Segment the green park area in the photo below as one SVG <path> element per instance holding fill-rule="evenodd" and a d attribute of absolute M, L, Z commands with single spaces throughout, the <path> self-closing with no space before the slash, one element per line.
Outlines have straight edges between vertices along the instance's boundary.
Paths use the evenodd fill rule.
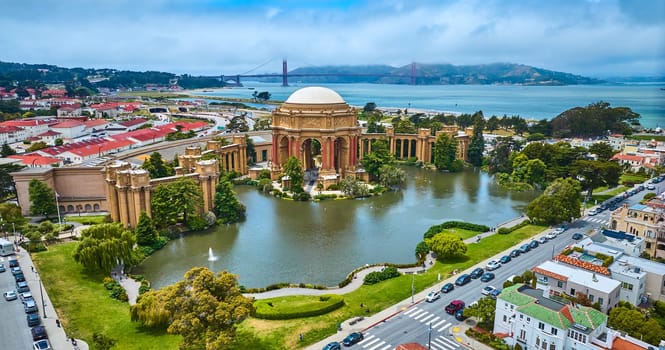
<path fill-rule="evenodd" d="M 462 271 L 545 230 L 545 226 L 527 225 L 507 234 L 494 234 L 476 243 L 469 244 L 466 255 L 460 258 L 438 262 L 424 273 L 415 275 L 404 275 L 372 285 L 364 285 L 355 291 L 342 296 L 344 305 L 319 316 L 280 320 L 250 318 L 239 326 L 235 342 L 231 349 L 286 349 L 303 348 L 335 333 L 339 323 L 357 316 L 364 316 L 390 307 L 410 297 L 412 279 L 417 293 L 437 284 L 439 275 L 444 279 L 452 277 L 455 270 Z M 117 349 L 177 349 L 182 338 L 159 331 L 142 328 L 139 323 L 130 321 L 129 304 L 111 298 L 103 283 L 104 273 L 87 271 L 72 258 L 77 242 L 52 245 L 47 251 L 33 254 L 33 260 L 41 275 L 50 297 L 69 336 L 80 338 L 92 343 L 93 334 L 98 333 L 115 340 Z M 264 304 L 270 303 L 282 310 L 298 310 L 305 313 L 310 308 L 329 307 L 336 299 L 305 296 L 290 296 L 260 301 Z M 455 229 L 446 229 L 465 237 L 472 237 L 477 232 Z M 298 334 L 303 334 L 303 341 L 298 340 Z"/>

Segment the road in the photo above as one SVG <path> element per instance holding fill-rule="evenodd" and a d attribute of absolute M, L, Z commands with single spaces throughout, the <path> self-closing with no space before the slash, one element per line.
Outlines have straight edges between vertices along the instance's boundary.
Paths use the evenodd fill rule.
<path fill-rule="evenodd" d="M 6 301 L 4 297 L 0 296 L 0 332 L 0 342 L 2 349 L 32 349 L 33 343 L 30 328 L 27 324 L 26 315 L 24 311 L 22 301 L 18 299 L 11 301 Z M 16 291 L 16 283 L 12 274 L 9 269 L 8 257 L 0 257 L 0 263 L 4 264 L 7 271 L 0 273 L 0 291 L 3 293 L 7 291 Z M 22 266 L 23 274 L 28 278 L 33 278 L 33 274 L 28 266 L 27 270 Z M 41 305 L 37 305 L 41 316 L 42 309 Z M 36 296 L 39 297 L 38 291 Z"/>
<path fill-rule="evenodd" d="M 502 289 L 503 282 L 512 275 L 520 275 L 524 272 L 550 259 L 574 241 L 572 237 L 573 233 L 579 232 L 584 234 L 607 224 L 611 212 L 607 210 L 593 216 L 586 216 L 568 225 L 566 231 L 555 238 L 526 253 L 522 254 L 494 271 L 496 276 L 494 280 L 485 283 L 476 278 L 464 286 L 456 286 L 454 290 L 447 294 L 443 294 L 439 300 L 429 303 L 418 299 L 413 306 L 407 308 L 396 315 L 367 329 L 364 333 L 365 339 L 351 348 L 377 350 L 394 349 L 398 344 L 415 342 L 425 345 L 429 344 L 431 349 L 442 350 L 454 350 L 461 347 L 450 334 L 450 329 L 460 322 L 444 311 L 444 307 L 453 299 L 461 299 L 468 305 L 481 297 L 481 289 L 488 284 Z M 630 204 L 637 203 L 646 192 L 642 191 L 624 201 Z M 458 275 L 453 278 L 438 283 L 428 290 L 439 290 L 442 285 L 447 282 L 453 282 Z M 498 259 L 510 252 L 511 249 L 496 255 L 493 259 Z M 536 237 L 544 236 L 551 230 L 547 230 Z M 486 261 L 476 266 L 485 268 Z M 462 273 L 469 273 L 472 268 Z"/>

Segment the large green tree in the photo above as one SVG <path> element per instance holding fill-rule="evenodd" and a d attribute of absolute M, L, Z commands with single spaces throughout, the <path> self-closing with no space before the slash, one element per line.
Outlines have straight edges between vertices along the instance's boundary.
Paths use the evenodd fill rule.
<path fill-rule="evenodd" d="M 467 246 L 460 237 L 454 234 L 442 232 L 435 235 L 431 238 L 425 239 L 426 244 L 432 251 L 436 253 L 438 258 L 442 259 L 446 259 L 460 257 L 465 255 L 467 250 Z"/>
<path fill-rule="evenodd" d="M 661 324 L 654 317 L 648 318 L 643 312 L 624 301 L 620 301 L 616 307 L 610 310 L 607 325 L 612 328 L 617 330 L 627 332 L 631 337 L 639 338 L 648 343 L 657 346 L 662 339 L 665 339 L 665 330 Z"/>
<path fill-rule="evenodd" d="M 119 223 L 106 223 L 92 226 L 86 229 L 81 232 L 81 241 L 77 246 L 73 256 L 74 260 L 87 268 L 98 269 L 104 272 L 108 272 L 119 264 L 132 262 L 132 250 L 136 241 L 133 234 L 127 230 Z"/>
<path fill-rule="evenodd" d="M 143 169 L 148 171 L 151 178 L 160 178 L 174 175 L 175 173 L 174 169 L 168 163 L 164 161 L 160 153 L 158 152 L 153 152 L 150 157 L 145 160 L 141 167 Z"/>
<path fill-rule="evenodd" d="M 599 160 L 607 161 L 611 159 L 618 151 L 614 150 L 612 146 L 605 142 L 598 142 L 591 145 L 588 149 L 590 154 L 595 154 Z"/>
<path fill-rule="evenodd" d="M 377 179 L 380 174 L 380 169 L 382 165 L 392 164 L 394 160 L 393 156 L 390 152 L 388 140 L 384 139 L 378 140 L 371 140 L 371 152 L 363 157 L 361 161 L 362 166 L 372 179 Z"/>
<path fill-rule="evenodd" d="M 189 216 L 197 214 L 203 201 L 201 191 L 198 185 L 192 179 L 186 178 L 182 178 L 174 182 L 158 185 L 153 192 L 151 202 L 153 219 L 160 226 L 166 226 L 182 220 L 182 222 L 186 224 Z"/>
<path fill-rule="evenodd" d="M 563 179 L 557 179 L 548 186 L 542 194 L 527 205 L 526 212 L 529 217 L 536 222 L 553 225 L 561 223 L 576 218 L 580 217 L 581 202 L 580 199 L 581 186 L 578 180 L 568 178 Z"/>
<path fill-rule="evenodd" d="M 154 243 L 158 236 L 158 232 L 155 227 L 150 216 L 148 216 L 146 212 L 142 211 L 139 217 L 137 225 L 135 229 L 136 239 L 138 245 L 149 246 Z"/>
<path fill-rule="evenodd" d="M 290 184 L 290 188 L 291 192 L 296 193 L 300 193 L 304 191 L 303 187 L 304 185 L 304 173 L 302 165 L 299 159 L 293 156 L 288 158 L 284 165 L 284 174 L 289 177 Z"/>
<path fill-rule="evenodd" d="M 435 142 L 433 151 L 434 153 L 434 164 L 438 170 L 452 170 L 453 164 L 456 158 L 457 147 L 457 143 L 455 139 L 449 135 L 445 133 L 441 133 L 437 138 Z"/>
<path fill-rule="evenodd" d="M 594 188 L 606 185 L 610 187 L 614 187 L 618 184 L 622 168 L 617 162 L 606 161 L 582 160 L 578 160 L 571 166 L 572 174 L 581 182 L 582 190 L 587 192 L 587 198 L 591 198 Z"/>
<path fill-rule="evenodd" d="M 19 171 L 25 167 L 19 164 L 11 163 L 6 164 L 0 164 L 0 200 L 15 196 L 15 187 L 13 179 L 10 173 Z"/>
<path fill-rule="evenodd" d="M 468 306 L 464 309 L 464 316 L 469 317 L 476 317 L 479 322 L 479 326 L 484 329 L 491 331 L 493 330 L 494 320 L 495 318 L 496 300 L 488 296 L 486 296 L 476 301 L 478 302 Z"/>
<path fill-rule="evenodd" d="M 27 219 L 23 216 L 21 212 L 21 208 L 17 205 L 13 203 L 6 202 L 4 203 L 0 203 L 0 217 L 3 219 L 2 224 L 2 230 L 9 231 L 19 230 L 27 223 Z"/>
<path fill-rule="evenodd" d="M 57 211 L 55 194 L 54 190 L 43 182 L 33 178 L 29 183 L 28 189 L 29 191 L 29 197 L 31 204 L 30 210 L 31 214 L 37 216 L 42 215 L 47 217 L 56 213 Z"/>
<path fill-rule="evenodd" d="M 383 186 L 392 190 L 396 190 L 401 188 L 405 185 L 406 176 L 404 170 L 391 165 L 383 165 L 379 170 L 379 183 Z"/>
<path fill-rule="evenodd" d="M 137 304 L 131 307 L 130 312 L 132 320 L 140 322 L 144 325 L 161 328 L 166 327 L 169 333 L 182 335 L 183 339 L 179 349 L 186 350 L 213 350 L 226 348 L 232 343 L 236 333 L 236 326 L 250 316 L 254 309 L 252 300 L 243 296 L 239 289 L 237 276 L 224 271 L 220 272 L 216 275 L 205 267 L 195 267 L 186 273 L 183 280 L 173 285 L 157 290 L 151 290 L 139 297 Z"/>
<path fill-rule="evenodd" d="M 469 146 L 467 150 L 467 157 L 469 162 L 474 166 L 481 166 L 483 161 L 483 155 L 485 144 L 483 135 L 483 131 L 485 127 L 485 121 L 481 110 L 473 115 L 474 121 L 473 134 L 471 138 Z"/>
<path fill-rule="evenodd" d="M 217 184 L 214 202 L 214 209 L 218 219 L 222 223 L 235 223 L 244 220 L 245 216 L 246 208 L 237 198 L 236 194 L 233 190 L 232 182 L 224 180 Z"/>
<path fill-rule="evenodd" d="M 609 103 L 601 101 L 587 105 L 586 107 L 576 107 L 563 112 L 552 120 L 553 137 L 582 137 L 603 136 L 609 133 L 632 134 L 632 124 L 639 124 L 640 114 L 633 112 L 629 107 L 610 107 Z"/>
<path fill-rule="evenodd" d="M 0 156 L 4 157 L 8 157 L 9 155 L 13 155 L 17 152 L 6 143 L 4 143 L 0 151 Z"/>

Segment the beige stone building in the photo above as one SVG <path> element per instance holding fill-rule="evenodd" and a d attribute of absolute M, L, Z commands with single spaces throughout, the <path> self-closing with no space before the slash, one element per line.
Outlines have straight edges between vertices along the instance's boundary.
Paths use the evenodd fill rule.
<path fill-rule="evenodd" d="M 641 237 L 645 240 L 645 252 L 651 257 L 665 257 L 665 210 L 657 207 L 641 204 L 634 204 L 630 206 L 627 203 L 623 206 L 612 212 L 610 219 L 610 229 L 621 231 Z"/>

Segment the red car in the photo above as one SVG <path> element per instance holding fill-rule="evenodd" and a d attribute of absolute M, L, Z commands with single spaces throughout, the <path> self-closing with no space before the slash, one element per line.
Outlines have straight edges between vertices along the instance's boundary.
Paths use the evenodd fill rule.
<path fill-rule="evenodd" d="M 450 304 L 445 307 L 445 311 L 449 314 L 453 315 L 454 314 L 465 307 L 465 303 L 461 300 L 454 300 L 450 302 Z"/>

